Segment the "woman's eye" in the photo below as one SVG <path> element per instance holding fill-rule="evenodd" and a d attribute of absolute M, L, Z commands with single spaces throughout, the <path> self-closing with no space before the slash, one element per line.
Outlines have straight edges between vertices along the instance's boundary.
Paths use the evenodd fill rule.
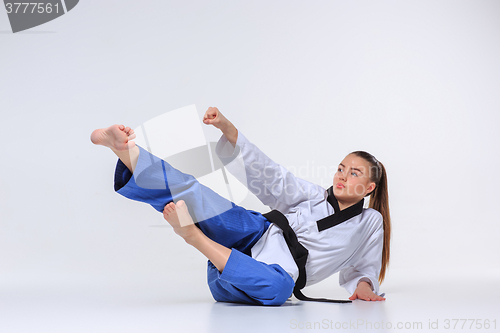
<path fill-rule="evenodd" d="M 358 175 L 354 172 L 351 173 L 352 175 L 357 177 Z"/>
<path fill-rule="evenodd" d="M 337 171 L 342 172 L 342 169 L 340 168 L 337 169 L 339 170 Z"/>

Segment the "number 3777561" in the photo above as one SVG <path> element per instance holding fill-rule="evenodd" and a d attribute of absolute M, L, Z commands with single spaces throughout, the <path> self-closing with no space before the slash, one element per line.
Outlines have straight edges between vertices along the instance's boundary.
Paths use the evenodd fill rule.
<path fill-rule="evenodd" d="M 19 14 L 36 14 L 51 13 L 54 11 L 59 14 L 59 3 L 54 4 L 50 3 L 4 3 L 8 14 L 14 13 Z"/>

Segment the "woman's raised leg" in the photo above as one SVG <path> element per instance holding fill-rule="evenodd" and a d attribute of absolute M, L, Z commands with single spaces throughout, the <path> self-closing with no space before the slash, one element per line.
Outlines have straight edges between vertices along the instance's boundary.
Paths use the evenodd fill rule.
<path fill-rule="evenodd" d="M 179 171 L 166 162 L 138 146 L 132 141 L 135 137 L 134 131 L 128 127 L 121 125 L 114 125 L 107 128 L 95 130 L 91 136 L 91 140 L 94 144 L 106 146 L 112 150 L 119 158 L 115 173 L 115 190 L 129 199 L 140 201 L 151 204 L 157 211 L 162 212 L 165 205 L 169 202 L 181 200 L 185 200 L 188 204 L 195 222 L 203 221 L 233 208 L 234 204 L 201 184 L 192 176 Z"/>
<path fill-rule="evenodd" d="M 122 125 L 114 125 L 107 128 L 94 131 L 90 137 L 93 143 L 109 147 L 119 158 L 115 173 L 115 190 L 120 194 L 130 199 L 148 203 L 158 211 L 163 212 L 166 205 L 171 202 L 185 201 L 192 219 L 208 238 L 229 248 L 235 248 L 249 255 L 250 248 L 262 235 L 270 224 L 262 215 L 256 212 L 247 210 L 222 197 L 207 187 L 201 184 L 192 176 L 184 173 L 174 168 L 168 163 L 145 150 L 131 141 L 136 136 L 131 129 Z"/>

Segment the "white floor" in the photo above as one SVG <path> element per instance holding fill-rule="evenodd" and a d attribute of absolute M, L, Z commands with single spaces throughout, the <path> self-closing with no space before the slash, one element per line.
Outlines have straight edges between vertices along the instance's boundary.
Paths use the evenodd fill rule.
<path fill-rule="evenodd" d="M 397 330 L 426 332 L 492 332 L 500 330 L 500 297 L 497 274 L 489 274 L 472 284 L 472 278 L 467 276 L 449 277 L 433 277 L 424 273 L 413 279 L 404 278 L 408 272 L 393 272 L 383 289 L 387 294 L 386 302 L 372 302 L 356 301 L 351 304 L 329 304 L 298 301 L 294 299 L 279 307 L 265 307 L 213 302 L 207 287 L 197 278 L 172 279 L 170 283 L 152 280 L 141 285 L 130 286 L 118 280 L 116 284 L 86 285 L 61 284 L 56 286 L 45 283 L 32 287 L 3 283 L 0 292 L 0 333 L 21 332 L 121 332 L 276 332 L 299 331 L 370 331 L 381 332 Z M 347 293 L 337 286 L 327 289 L 323 285 L 306 289 L 309 296 L 346 297 Z M 484 327 L 489 322 L 489 328 Z"/>

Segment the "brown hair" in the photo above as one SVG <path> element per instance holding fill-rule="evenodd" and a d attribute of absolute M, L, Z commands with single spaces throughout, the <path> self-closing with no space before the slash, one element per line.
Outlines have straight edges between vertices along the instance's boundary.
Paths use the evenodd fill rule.
<path fill-rule="evenodd" d="M 383 245 L 381 270 L 378 279 L 380 284 L 384 280 L 387 267 L 389 263 L 390 251 L 391 222 L 390 217 L 387 178 L 386 171 L 384 165 L 380 162 L 372 155 L 364 151 L 356 151 L 351 153 L 366 160 L 370 165 L 370 180 L 376 184 L 376 186 L 374 190 L 367 195 L 370 195 L 369 207 L 375 209 L 382 215 L 383 219 L 384 238 Z"/>

